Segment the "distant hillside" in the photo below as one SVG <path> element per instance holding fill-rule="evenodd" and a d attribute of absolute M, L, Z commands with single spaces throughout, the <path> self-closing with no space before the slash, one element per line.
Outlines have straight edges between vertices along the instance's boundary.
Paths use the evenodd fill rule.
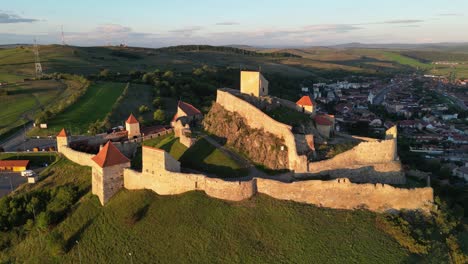
<path fill-rule="evenodd" d="M 328 46 L 332 48 L 347 49 L 354 48 L 377 49 L 401 49 L 422 50 L 426 50 L 452 52 L 459 52 L 463 53 L 468 52 L 468 43 L 434 43 L 412 44 L 397 43 L 381 44 L 368 44 L 356 42 L 348 43 L 330 46 Z"/>

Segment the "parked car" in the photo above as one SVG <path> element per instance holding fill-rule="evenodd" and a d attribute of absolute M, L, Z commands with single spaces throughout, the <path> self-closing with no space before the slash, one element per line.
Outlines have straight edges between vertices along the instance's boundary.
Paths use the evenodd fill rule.
<path fill-rule="evenodd" d="M 35 175 L 35 172 L 32 170 L 25 170 L 21 172 L 21 176 L 26 177 L 30 177 Z"/>

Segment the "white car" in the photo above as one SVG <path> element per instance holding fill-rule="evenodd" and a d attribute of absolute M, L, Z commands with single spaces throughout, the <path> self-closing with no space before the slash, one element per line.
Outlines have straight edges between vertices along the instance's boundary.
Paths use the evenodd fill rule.
<path fill-rule="evenodd" d="M 32 170 L 25 170 L 21 172 L 21 176 L 26 177 L 30 177 L 35 175 L 35 172 Z"/>

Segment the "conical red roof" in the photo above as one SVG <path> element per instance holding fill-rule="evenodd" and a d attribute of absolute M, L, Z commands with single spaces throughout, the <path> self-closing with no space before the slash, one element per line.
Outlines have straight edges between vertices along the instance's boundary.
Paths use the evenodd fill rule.
<path fill-rule="evenodd" d="M 58 135 L 57 133 L 57 137 L 67 137 L 68 135 L 64 127 L 59 133 Z"/>
<path fill-rule="evenodd" d="M 126 121 L 126 123 L 131 124 L 139 123 L 137 119 L 135 118 L 133 114 L 131 114 Z"/>
<path fill-rule="evenodd" d="M 303 96 L 301 99 L 296 102 L 297 105 L 312 106 L 313 106 L 313 103 L 310 97 L 311 96 Z"/>
<path fill-rule="evenodd" d="M 99 152 L 97 155 L 92 158 L 93 161 L 102 168 L 120 164 L 129 162 L 130 160 L 126 157 L 109 141 Z"/>

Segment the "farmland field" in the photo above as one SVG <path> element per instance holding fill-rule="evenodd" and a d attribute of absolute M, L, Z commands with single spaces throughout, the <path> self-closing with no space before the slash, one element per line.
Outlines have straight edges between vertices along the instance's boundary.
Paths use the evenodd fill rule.
<path fill-rule="evenodd" d="M 45 133 L 54 134 L 63 128 L 69 129 L 71 133 L 75 134 L 87 132 L 89 125 L 97 120 L 103 120 L 107 114 L 111 111 L 112 107 L 117 99 L 122 93 L 125 87 L 125 83 L 98 83 L 91 85 L 83 96 L 74 104 L 68 108 L 62 113 L 58 114 L 56 117 L 49 121 L 49 126 L 47 130 L 41 130 L 40 133 Z"/>
<path fill-rule="evenodd" d="M 61 93 L 66 89 L 66 84 L 62 82 L 53 80 L 43 80 L 39 81 L 31 81 L 12 84 L 0 88 L 0 90 L 6 90 L 9 95 L 0 95 L 0 100 L 1 104 L 0 111 L 0 135 L 15 127 L 20 126 L 28 121 L 33 119 L 35 113 L 51 102 Z"/>

